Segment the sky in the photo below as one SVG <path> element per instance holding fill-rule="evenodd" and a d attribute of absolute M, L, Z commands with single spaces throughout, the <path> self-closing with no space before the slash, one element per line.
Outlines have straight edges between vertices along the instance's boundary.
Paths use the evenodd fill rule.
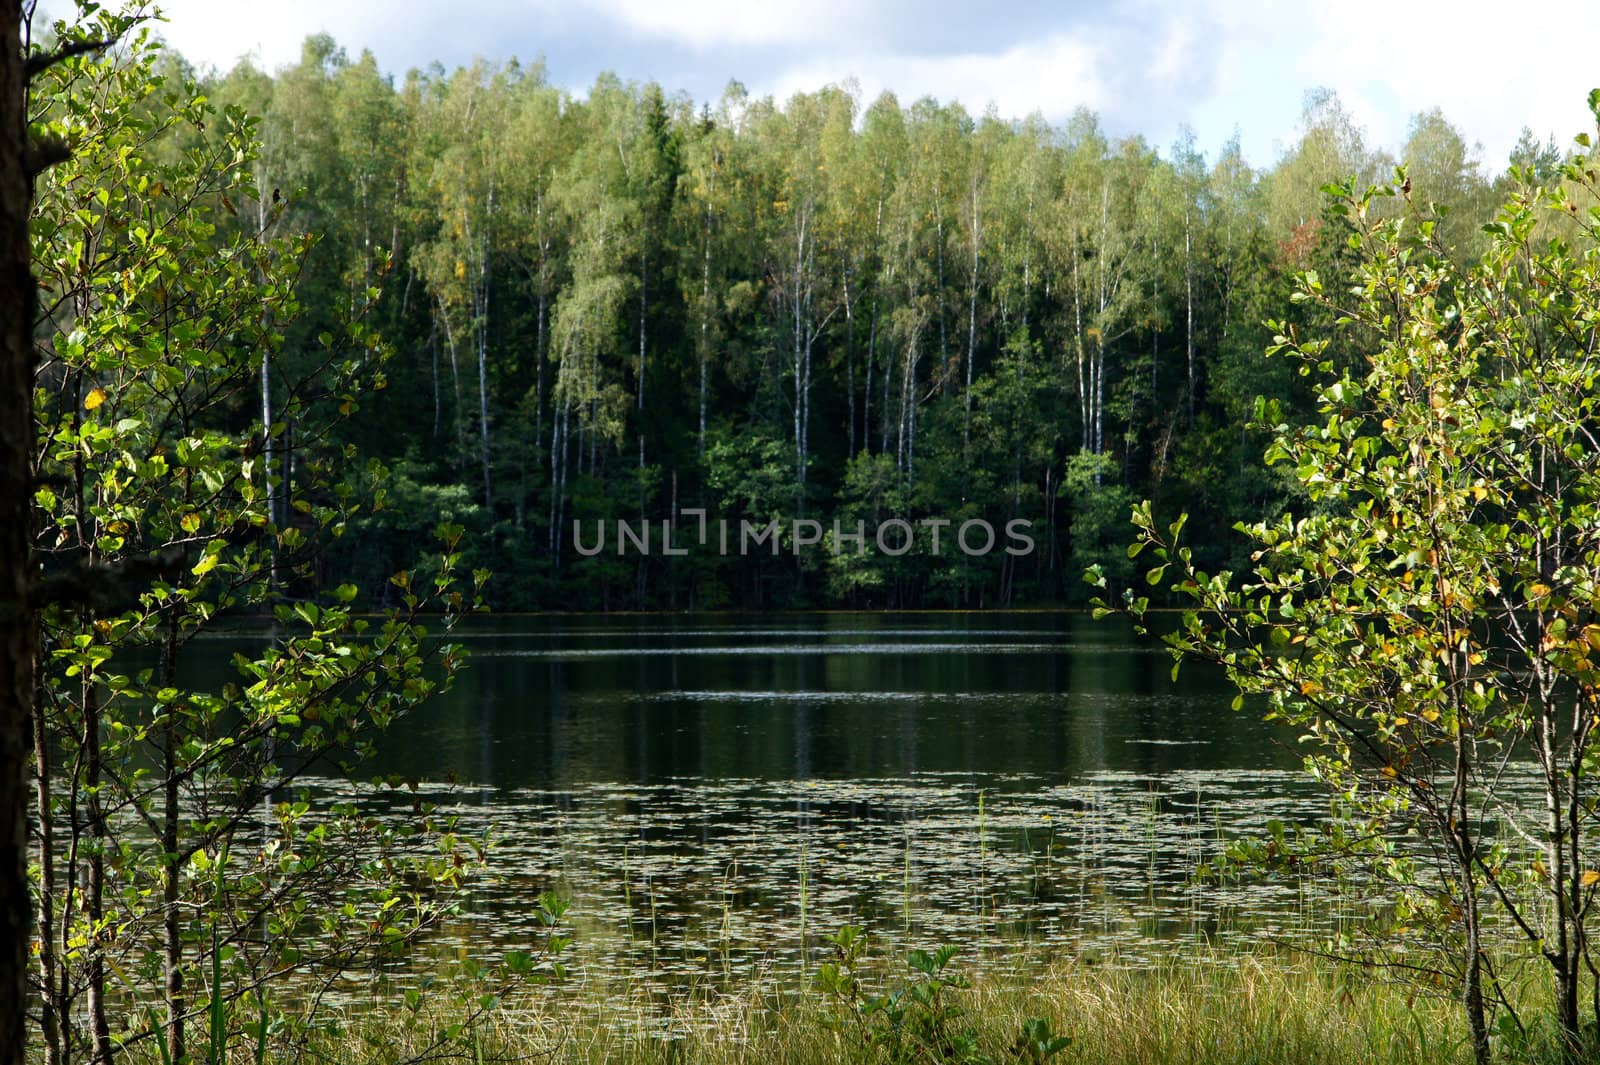
<path fill-rule="evenodd" d="M 1168 146 L 1186 126 L 1211 156 L 1237 131 L 1249 162 L 1269 166 L 1294 142 L 1306 92 L 1321 87 L 1334 89 L 1374 146 L 1398 152 L 1413 114 L 1437 107 L 1459 128 L 1490 173 L 1500 170 L 1524 126 L 1566 148 L 1574 134 L 1593 128 L 1585 96 L 1600 80 L 1600 64 L 1585 62 L 1600 34 L 1600 3 L 1567 4 L 1528 21 L 1501 2 L 1416 0 L 1379 6 L 1267 0 L 996 0 L 479 0 L 164 0 L 165 37 L 192 61 L 225 69 L 247 53 L 269 70 L 295 61 L 305 35 L 327 31 L 354 57 L 369 48 L 383 69 L 397 75 L 437 60 L 449 68 L 478 58 L 544 60 L 551 81 L 580 94 L 604 70 L 714 102 L 733 78 L 756 96 L 786 96 L 854 78 L 866 102 L 888 88 L 906 105 L 923 95 L 960 102 L 976 115 L 992 104 L 1004 118 L 1039 114 L 1058 123 L 1079 107 L 1090 107 L 1113 135 L 1141 134 L 1156 147 Z M 64 0 L 42 0 L 43 11 L 62 12 Z"/>

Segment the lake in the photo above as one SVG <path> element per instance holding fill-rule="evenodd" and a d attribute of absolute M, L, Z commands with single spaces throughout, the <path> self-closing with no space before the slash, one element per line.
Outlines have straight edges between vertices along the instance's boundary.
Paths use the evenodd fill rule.
<path fill-rule="evenodd" d="M 1126 627 L 1079 613 L 1032 612 L 727 616 L 519 617 L 475 619 L 459 636 L 471 652 L 471 666 L 452 693 L 397 732 L 380 768 L 435 781 L 445 775 L 499 789 L 570 789 L 602 784 L 662 785 L 694 782 L 852 780 L 959 774 L 975 787 L 1015 791 L 1112 772 L 1161 776 L 1181 771 L 1292 769 L 1297 765 L 1258 718 L 1229 710 L 1233 692 L 1220 675 L 1190 667 L 1174 684 L 1166 651 L 1156 640 L 1136 642 Z"/>
<path fill-rule="evenodd" d="M 1311 882 L 1199 883 L 1191 873 L 1230 837 L 1258 834 L 1269 817 L 1315 819 L 1328 805 L 1286 745 L 1255 714 L 1230 710 L 1232 691 L 1217 672 L 1187 668 L 1175 683 L 1166 649 L 1118 624 L 1066 612 L 475 617 L 458 634 L 472 658 L 452 692 L 391 730 L 374 771 L 417 779 L 423 792 L 496 840 L 491 874 L 437 943 L 462 955 L 535 948 L 543 939 L 532 901 L 548 889 L 570 898 L 573 973 L 624 996 L 714 993 L 719 987 L 792 986 L 819 958 L 821 938 L 848 923 L 867 926 L 889 952 L 955 941 L 989 965 L 1028 966 L 1067 957 L 1139 964 L 1202 941 L 1252 943 L 1301 937 L 1368 914 Z"/>

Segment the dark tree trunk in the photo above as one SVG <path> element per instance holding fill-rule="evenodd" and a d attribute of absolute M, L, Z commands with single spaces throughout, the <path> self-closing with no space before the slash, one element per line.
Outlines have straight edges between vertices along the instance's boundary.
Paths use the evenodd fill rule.
<path fill-rule="evenodd" d="M 32 192 L 28 168 L 25 87 L 21 42 L 22 0 L 0 0 L 0 1065 L 23 1065 L 25 1046 L 25 970 L 31 930 L 29 890 L 26 877 L 27 737 L 33 702 L 38 633 L 29 593 L 31 507 L 32 399 L 34 360 L 31 331 L 35 315 L 35 290 L 30 267 L 29 216 Z"/>

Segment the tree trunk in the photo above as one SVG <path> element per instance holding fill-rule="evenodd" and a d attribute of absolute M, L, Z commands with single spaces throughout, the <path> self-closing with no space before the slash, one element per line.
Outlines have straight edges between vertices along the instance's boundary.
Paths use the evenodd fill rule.
<path fill-rule="evenodd" d="M 1483 981 L 1482 923 L 1474 869 L 1477 862 L 1476 841 L 1469 832 L 1473 814 L 1467 785 L 1472 766 L 1466 743 L 1458 731 L 1454 747 L 1454 785 L 1443 828 L 1451 840 L 1460 893 L 1461 920 L 1466 939 L 1462 991 L 1462 1004 L 1467 1017 L 1476 1065 L 1489 1065 L 1490 1049 Z M 1457 714 L 1463 713 L 1458 703 Z"/>
<path fill-rule="evenodd" d="M 972 200 L 972 249 L 969 283 L 969 316 L 965 366 L 965 381 L 963 393 L 963 416 L 962 445 L 964 458 L 968 456 L 969 449 L 976 333 L 976 311 L 979 275 L 981 232 L 981 220 L 977 190 L 974 185 Z"/>
<path fill-rule="evenodd" d="M 83 683 L 83 743 L 87 800 L 89 854 L 84 873 L 85 881 L 84 907 L 88 925 L 98 931 L 104 916 L 105 870 L 105 852 L 107 848 L 107 822 L 100 795 L 103 779 L 100 698 L 97 682 L 91 679 Z M 114 1053 L 109 1024 L 104 951 L 97 944 L 91 948 L 88 966 L 87 999 L 94 1065 L 111 1065 Z M 90 619 L 84 618 L 83 630 L 92 631 Z"/>
<path fill-rule="evenodd" d="M 1192 428 L 1194 423 L 1196 382 L 1195 367 L 1195 341 L 1191 229 L 1189 215 L 1186 210 L 1185 219 L 1185 286 L 1186 308 L 1186 347 L 1188 380 L 1187 385 L 1187 406 L 1188 424 Z"/>
<path fill-rule="evenodd" d="M 646 466 L 644 416 L 647 345 L 647 311 L 648 259 L 646 251 L 640 250 L 640 281 L 638 310 L 639 345 L 636 378 L 637 466 L 641 474 Z M 640 521 L 644 521 L 644 481 L 642 475 L 639 480 L 639 495 Z"/>
<path fill-rule="evenodd" d="M 27 143 L 26 102 L 21 40 L 22 0 L 0 0 L 0 1065 L 23 1065 L 25 1052 L 26 968 L 31 931 L 29 887 L 26 874 L 27 740 L 34 698 L 39 634 L 29 592 L 31 509 L 31 457 L 34 449 L 33 384 L 35 368 L 32 331 L 36 311 L 28 225 L 33 190 L 25 159 Z"/>
<path fill-rule="evenodd" d="M 700 303 L 700 330 L 698 358 L 698 429 L 697 454 L 703 468 L 705 459 L 707 419 L 710 298 L 710 243 L 713 218 L 709 205 L 706 212 L 702 259 L 702 281 Z"/>
<path fill-rule="evenodd" d="M 435 439 L 439 435 L 441 423 L 441 398 L 439 356 L 437 321 L 436 319 L 429 333 L 428 344 L 431 354 L 433 413 L 432 434 Z"/>
<path fill-rule="evenodd" d="M 940 354 L 940 363 L 937 386 L 938 392 L 942 396 L 945 390 L 945 380 L 948 370 L 948 334 L 946 313 L 942 195 L 937 178 L 933 186 L 933 206 L 936 234 L 936 272 L 937 294 L 936 303 L 939 320 Z"/>
<path fill-rule="evenodd" d="M 39 880 L 37 910 L 39 953 L 38 969 L 41 992 L 41 1031 L 44 1043 L 46 1065 L 60 1065 L 62 1058 L 60 1031 L 61 1019 L 65 1012 L 65 996 L 59 994 L 60 984 L 54 938 L 54 902 L 57 897 L 54 822 L 51 799 L 51 778 L 49 756 L 49 734 L 44 720 L 43 691 L 36 682 L 32 725 L 35 769 L 35 813 L 39 828 L 38 848 Z"/>
<path fill-rule="evenodd" d="M 1476 1065 L 1488 1065 L 1490 1058 L 1490 1046 L 1482 981 L 1482 951 L 1480 922 L 1475 899 L 1470 894 L 1472 878 L 1469 873 L 1464 879 L 1468 886 L 1469 894 L 1466 899 L 1467 948 L 1468 952 L 1463 990 L 1463 1005 L 1467 1014 Z"/>
<path fill-rule="evenodd" d="M 545 377 L 548 358 L 548 286 L 547 273 L 548 249 L 541 245 L 541 256 L 539 276 L 539 290 L 536 332 L 535 441 L 543 438 L 543 415 L 545 404 Z"/>
<path fill-rule="evenodd" d="M 441 298 L 438 302 L 439 321 L 445 328 L 446 348 L 449 355 L 454 401 L 454 415 L 456 435 L 456 447 L 452 462 L 459 475 L 461 461 L 466 452 L 458 354 L 450 321 L 449 309 Z"/>
<path fill-rule="evenodd" d="M 648 529 L 646 514 L 647 499 L 645 474 L 646 464 L 646 431 L 644 417 L 646 390 L 648 253 L 641 247 L 640 258 L 640 283 L 638 303 L 639 344 L 637 374 L 636 421 L 637 467 L 637 505 L 638 519 L 642 528 Z M 647 582 L 646 558 L 641 554 L 636 561 L 635 580 L 635 604 L 643 607 Z"/>
<path fill-rule="evenodd" d="M 279 512 L 276 507 L 277 495 L 272 483 L 274 451 L 272 428 L 272 412 L 270 374 L 270 345 L 263 345 L 259 367 L 260 403 L 261 408 L 263 479 L 266 495 L 266 515 L 270 523 L 281 524 Z M 269 580 L 271 587 L 276 588 L 279 583 L 277 547 L 273 545 L 270 549 Z"/>
<path fill-rule="evenodd" d="M 181 742 L 174 718 L 176 709 L 168 706 L 163 727 L 163 748 L 162 849 L 163 853 L 162 884 L 163 927 L 162 934 L 164 990 L 166 1002 L 166 1039 L 170 1061 L 183 1062 L 186 1054 L 185 1012 L 186 1000 L 182 967 L 183 947 L 180 907 L 181 870 L 178 855 L 180 809 L 178 749 Z M 160 673 L 162 685 L 174 685 L 177 678 L 178 619 L 175 612 L 169 616 L 168 629 L 163 645 Z"/>
<path fill-rule="evenodd" d="M 487 263 L 483 265 L 482 290 L 478 308 L 476 332 L 478 365 L 479 403 L 479 437 L 481 468 L 486 512 L 493 518 L 493 499 L 491 479 L 489 416 L 487 389 L 487 330 L 489 303 L 489 292 L 487 274 Z M 486 248 L 484 254 L 486 260 L 487 252 Z"/>
<path fill-rule="evenodd" d="M 1545 857 L 1551 888 L 1553 939 L 1542 948 L 1554 971 L 1556 987 L 1555 1013 L 1563 1061 L 1577 1062 L 1581 1041 L 1579 1010 L 1581 976 L 1578 940 L 1582 928 L 1583 889 L 1581 883 L 1582 860 L 1579 827 L 1570 832 L 1567 819 L 1564 772 L 1560 750 L 1560 730 L 1553 701 L 1553 685 L 1541 683 L 1541 695 L 1545 702 L 1540 710 L 1535 748 L 1543 771 L 1546 820 Z"/>
<path fill-rule="evenodd" d="M 1584 857 L 1586 828 L 1589 815 L 1584 797 L 1589 783 L 1585 753 L 1589 744 L 1579 739 L 1591 726 L 1583 721 L 1592 714 L 1592 707 L 1584 699 L 1575 706 L 1565 753 L 1566 819 L 1569 865 L 1565 885 L 1572 922 L 1572 938 L 1568 964 L 1567 986 L 1570 990 L 1570 1005 L 1563 1021 L 1564 1030 L 1572 1035 L 1574 1052 L 1581 1044 L 1580 1002 L 1583 968 L 1589 958 L 1588 923 L 1585 919 Z M 1600 1014 L 1600 980 L 1591 985 L 1591 1000 Z"/>
<path fill-rule="evenodd" d="M 1078 396 L 1080 412 L 1080 450 L 1088 452 L 1090 448 L 1091 415 L 1089 405 L 1090 394 L 1086 381 L 1085 369 L 1087 356 L 1084 341 L 1084 329 L 1082 311 L 1082 294 L 1077 243 L 1075 238 L 1072 247 L 1074 331 L 1077 373 Z"/>
<path fill-rule="evenodd" d="M 797 514 L 803 512 L 803 500 L 805 488 L 806 454 L 803 433 L 808 386 L 805 361 L 809 346 L 806 339 L 809 324 L 807 320 L 808 302 L 806 284 L 808 214 L 803 208 L 799 215 L 796 234 L 793 288 L 791 294 L 792 326 L 792 352 L 795 393 L 793 416 L 793 433 L 796 461 L 796 484 Z"/>
<path fill-rule="evenodd" d="M 879 288 L 881 281 L 880 263 L 878 258 L 881 239 L 884 198 L 883 184 L 887 179 L 886 174 L 880 181 L 880 189 L 876 210 L 874 233 L 870 263 L 875 272 L 872 279 L 872 298 L 867 359 L 864 380 L 863 417 L 863 433 L 866 449 L 871 452 L 872 423 L 871 418 L 873 378 L 879 318 Z M 883 424 L 879 450 L 880 454 L 886 451 L 887 440 L 888 358 L 885 362 L 883 398 L 879 417 Z"/>
<path fill-rule="evenodd" d="M 843 304 L 845 312 L 846 375 L 848 419 L 847 440 L 847 456 L 852 459 L 855 455 L 857 435 L 855 378 L 854 373 L 854 332 L 852 299 L 849 281 L 850 274 L 848 266 L 843 272 L 842 283 Z"/>

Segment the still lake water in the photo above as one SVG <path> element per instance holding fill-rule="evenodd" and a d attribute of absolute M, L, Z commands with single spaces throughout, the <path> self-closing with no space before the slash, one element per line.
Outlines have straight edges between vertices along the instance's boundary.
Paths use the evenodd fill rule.
<path fill-rule="evenodd" d="M 1110 772 L 1162 776 L 1181 771 L 1292 769 L 1296 764 L 1257 718 L 1229 710 L 1232 691 L 1220 675 L 1188 668 L 1174 684 L 1166 651 L 1156 640 L 1135 642 L 1128 628 L 1081 613 L 982 613 L 529 617 L 476 618 L 458 636 L 471 652 L 471 664 L 452 693 L 395 734 L 380 769 L 435 780 L 451 772 L 460 780 L 501 789 L 579 789 L 597 784 L 661 785 L 697 782 L 898 779 L 957 773 L 974 786 L 1016 791 Z"/>
<path fill-rule="evenodd" d="M 542 942 L 532 903 L 540 891 L 558 890 L 571 900 L 572 972 L 628 997 L 794 983 L 818 957 L 820 939 L 848 922 L 868 926 L 888 953 L 956 941 L 988 966 L 1114 955 L 1134 963 L 1203 941 L 1277 940 L 1361 915 L 1309 883 L 1197 884 L 1189 874 L 1229 837 L 1258 834 L 1267 818 L 1316 819 L 1327 803 L 1305 779 L 1292 752 L 1254 714 L 1229 710 L 1232 694 L 1221 675 L 1187 668 L 1175 684 L 1164 647 L 1081 613 L 969 613 L 506 617 L 473 619 L 458 636 L 473 655 L 455 690 L 387 735 L 375 771 L 411 777 L 473 830 L 488 828 L 498 842 L 490 874 L 463 915 L 440 933 L 442 948 L 483 956 Z"/>

